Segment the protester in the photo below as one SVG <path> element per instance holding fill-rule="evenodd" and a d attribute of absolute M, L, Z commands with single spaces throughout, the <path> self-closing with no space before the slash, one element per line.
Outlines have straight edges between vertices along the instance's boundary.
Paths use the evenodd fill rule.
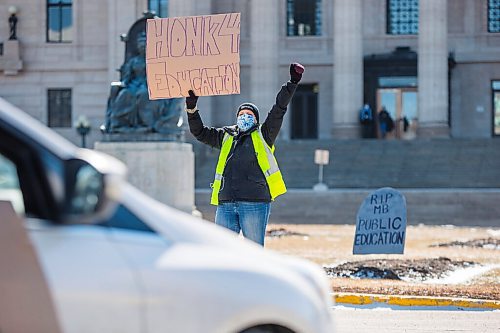
<path fill-rule="evenodd" d="M 260 115 L 258 107 L 252 103 L 243 103 L 236 110 L 236 125 L 219 128 L 208 127 L 204 126 L 199 111 L 196 107 L 198 97 L 191 90 L 186 100 L 186 108 L 190 130 L 197 140 L 221 150 L 216 168 L 215 180 L 212 184 L 211 204 L 217 205 L 215 223 L 238 233 L 241 231 L 245 237 L 263 246 L 266 228 L 269 218 L 271 207 L 271 201 L 287 191 L 280 171 L 274 155 L 274 144 L 280 130 L 287 107 L 293 96 L 304 71 L 304 66 L 293 62 L 290 66 L 290 80 L 282 86 L 276 97 L 276 101 L 263 123 L 259 123 Z"/>
<path fill-rule="evenodd" d="M 392 131 L 394 127 L 394 122 L 384 106 L 382 106 L 382 108 L 378 116 L 380 132 L 381 137 L 384 139 L 386 138 L 387 134 L 388 133 Z"/>
<path fill-rule="evenodd" d="M 373 132 L 373 115 L 372 110 L 368 104 L 364 104 L 364 105 L 360 110 L 360 115 L 359 113 L 360 118 L 361 130 L 362 138 L 369 138 L 373 137 L 372 130 Z"/>

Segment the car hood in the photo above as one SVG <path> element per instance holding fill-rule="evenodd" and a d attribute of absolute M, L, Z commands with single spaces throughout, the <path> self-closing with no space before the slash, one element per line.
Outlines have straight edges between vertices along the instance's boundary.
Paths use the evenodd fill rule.
<path fill-rule="evenodd" d="M 232 248 L 236 247 L 251 251 L 257 250 L 261 247 L 252 242 L 240 239 L 233 232 L 215 225 L 214 223 L 198 218 L 174 208 L 168 206 L 155 200 L 126 182 L 123 187 L 120 201 L 129 209 L 154 230 L 173 243 L 191 243 L 211 245 L 221 248 Z"/>
<path fill-rule="evenodd" d="M 211 262 L 218 265 L 239 265 L 235 258 L 251 258 L 257 265 L 250 265 L 255 268 L 264 266 L 269 267 L 273 266 L 285 269 L 304 280 L 315 289 L 315 292 L 324 302 L 329 293 L 329 284 L 326 275 L 320 266 L 307 260 L 283 255 L 264 248 L 251 241 L 241 238 L 233 232 L 209 222 L 165 205 L 149 197 L 129 184 L 124 184 L 122 199 L 122 203 L 132 211 L 152 228 L 173 244 L 175 249 L 170 249 L 170 255 L 163 256 L 159 262 L 165 265 L 174 263 L 168 258 L 175 256 L 173 251 L 182 251 L 185 258 L 192 258 L 193 262 L 186 260 L 175 265 L 186 265 L 195 266 L 199 262 Z M 245 265 L 249 264 L 249 260 L 245 260 Z M 209 258 L 216 258 L 217 263 Z M 201 249 L 205 254 L 200 254 Z M 194 254 L 188 256 L 188 252 Z"/>

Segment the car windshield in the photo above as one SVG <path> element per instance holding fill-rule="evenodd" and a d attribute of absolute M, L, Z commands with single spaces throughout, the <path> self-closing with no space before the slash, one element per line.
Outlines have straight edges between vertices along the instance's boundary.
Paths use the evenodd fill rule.
<path fill-rule="evenodd" d="M 157 233 L 152 229 L 139 218 L 128 209 L 124 205 L 120 204 L 113 215 L 109 218 L 97 224 L 102 226 L 114 228 L 118 228 L 144 232 Z"/>

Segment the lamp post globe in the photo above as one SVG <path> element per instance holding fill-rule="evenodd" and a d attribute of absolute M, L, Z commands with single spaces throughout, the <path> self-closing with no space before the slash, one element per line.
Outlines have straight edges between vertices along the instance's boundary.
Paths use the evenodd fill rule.
<path fill-rule="evenodd" d="M 18 12 L 18 8 L 16 6 L 12 5 L 11 4 L 8 8 L 9 15 L 10 14 L 17 14 Z"/>
<path fill-rule="evenodd" d="M 86 135 L 88 135 L 91 129 L 91 126 L 89 121 L 86 116 L 82 115 L 81 114 L 75 124 L 75 129 L 76 127 L 77 132 L 81 137 L 82 139 L 81 144 L 82 148 L 86 148 Z"/>

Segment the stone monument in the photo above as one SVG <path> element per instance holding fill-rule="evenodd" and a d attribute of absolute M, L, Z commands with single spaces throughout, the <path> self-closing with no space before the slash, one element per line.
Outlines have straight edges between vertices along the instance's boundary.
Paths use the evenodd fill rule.
<path fill-rule="evenodd" d="M 105 124 L 101 126 L 103 140 L 95 143 L 95 149 L 117 157 L 127 165 L 130 183 L 157 200 L 188 213 L 197 213 L 194 204 L 194 156 L 192 145 L 184 142 L 184 130 L 182 126 L 183 98 L 153 100 L 149 100 L 146 76 L 145 48 L 146 44 L 146 20 L 155 16 L 147 11 L 143 17 L 132 25 L 127 35 L 122 35 L 121 39 L 126 43 L 124 62 L 120 69 L 120 82 L 112 82 L 107 105 Z"/>
<path fill-rule="evenodd" d="M 126 43 L 125 58 L 124 62 L 120 69 L 120 81 L 111 83 L 111 89 L 106 112 L 106 122 L 101 128 L 107 141 L 120 141 L 125 140 L 129 141 L 136 137 L 141 141 L 145 138 L 149 141 L 157 140 L 162 141 L 183 141 L 182 116 L 184 99 L 180 98 L 149 100 L 146 72 L 145 50 L 146 46 L 146 19 L 155 17 L 152 13 L 146 12 L 143 17 L 134 23 L 127 34 L 120 37 Z M 125 137 L 119 134 L 126 134 Z"/>
<path fill-rule="evenodd" d="M 367 196 L 359 208 L 356 220 L 356 230 L 354 238 L 353 250 L 353 254 L 403 254 L 405 242 L 407 220 L 406 199 L 402 193 L 390 187 L 385 187 L 376 190 Z"/>

